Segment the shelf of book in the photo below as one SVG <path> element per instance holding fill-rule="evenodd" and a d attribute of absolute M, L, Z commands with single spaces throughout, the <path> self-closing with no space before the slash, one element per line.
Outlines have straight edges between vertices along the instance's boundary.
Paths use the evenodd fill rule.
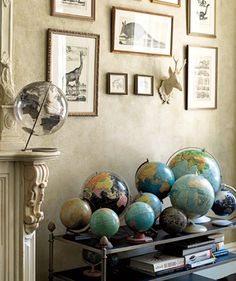
<path fill-rule="evenodd" d="M 230 253 L 228 255 L 217 258 L 215 263 L 191 269 L 178 271 L 155 276 L 155 277 L 127 268 L 123 268 L 119 273 L 114 274 L 107 272 L 107 281 L 118 281 L 122 280 L 143 281 L 156 281 L 154 280 L 162 281 L 167 280 L 174 281 L 176 278 L 183 277 L 192 273 L 196 272 L 200 270 L 209 268 L 224 264 L 232 261 L 236 261 L 236 254 Z M 94 277 L 90 278 L 83 275 L 83 271 L 89 267 L 78 268 L 57 272 L 54 273 L 54 276 L 62 280 L 71 281 L 89 281 L 93 280 L 96 281 L 100 281 L 100 277 Z M 197 280 L 201 281 L 200 275 Z M 208 280 L 210 279 L 205 279 Z"/>

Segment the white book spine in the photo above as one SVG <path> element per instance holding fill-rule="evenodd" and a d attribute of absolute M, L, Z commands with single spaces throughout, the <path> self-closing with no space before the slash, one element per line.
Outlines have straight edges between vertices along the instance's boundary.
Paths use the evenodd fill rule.
<path fill-rule="evenodd" d="M 193 268 L 208 264 L 213 263 L 215 260 L 215 258 L 211 257 L 213 258 L 211 258 L 204 260 L 193 263 L 189 265 L 192 269 Z"/>
<path fill-rule="evenodd" d="M 210 258 L 212 255 L 212 251 L 210 250 L 207 250 L 199 252 L 193 254 L 187 255 L 185 257 L 185 263 L 186 265 L 191 264 L 195 262 L 204 260 Z"/>

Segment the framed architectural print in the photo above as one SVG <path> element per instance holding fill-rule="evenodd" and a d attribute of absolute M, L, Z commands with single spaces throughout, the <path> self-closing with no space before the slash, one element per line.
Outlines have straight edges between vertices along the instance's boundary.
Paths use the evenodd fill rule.
<path fill-rule="evenodd" d="M 107 73 L 107 93 L 110 94 L 127 95 L 128 93 L 128 74 L 124 73 Z"/>
<path fill-rule="evenodd" d="M 118 52 L 131 53 L 152 55 L 171 56 L 172 54 L 172 44 L 173 22 L 173 16 L 166 15 L 154 13 L 148 13 L 146 12 L 122 8 L 114 7 L 112 9 L 112 33 L 111 52 Z"/>
<path fill-rule="evenodd" d="M 191 35 L 199 36 L 212 37 L 216 37 L 216 0 L 188 0 L 188 34 Z"/>
<path fill-rule="evenodd" d="M 160 4 L 170 5 L 171 6 L 180 7 L 181 5 L 181 0 L 152 0 L 152 2 Z"/>
<path fill-rule="evenodd" d="M 89 20 L 95 20 L 95 0 L 51 0 L 51 13 L 53 16 L 70 17 Z"/>
<path fill-rule="evenodd" d="M 153 76 L 145 75 L 140 75 L 138 74 L 134 76 L 134 94 L 139 95 L 143 95 L 152 96 L 153 94 L 153 84 L 154 78 Z"/>
<path fill-rule="evenodd" d="M 98 100 L 98 71 L 99 49 L 99 35 L 94 34 L 50 29 L 48 31 L 48 71 L 47 80 L 52 82 L 64 91 L 68 102 L 69 115 L 88 116 L 97 116 Z"/>
<path fill-rule="evenodd" d="M 188 75 L 187 86 L 187 109 L 217 109 L 217 67 L 218 53 L 218 49 L 214 47 L 208 47 L 188 46 L 188 59 L 187 57 L 188 64 L 187 77 Z"/>

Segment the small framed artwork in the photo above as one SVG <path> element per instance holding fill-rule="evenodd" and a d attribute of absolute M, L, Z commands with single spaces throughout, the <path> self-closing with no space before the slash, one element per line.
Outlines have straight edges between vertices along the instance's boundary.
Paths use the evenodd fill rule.
<path fill-rule="evenodd" d="M 107 73 L 107 93 L 110 94 L 127 95 L 128 93 L 128 74 L 124 73 Z"/>
<path fill-rule="evenodd" d="M 188 59 L 187 57 L 188 64 L 187 77 L 188 75 L 187 86 L 187 109 L 217 109 L 217 71 L 218 49 L 215 47 L 208 47 L 188 46 Z"/>
<path fill-rule="evenodd" d="M 51 15 L 56 16 L 67 17 L 90 20 L 95 20 L 95 0 L 51 0 Z"/>
<path fill-rule="evenodd" d="M 166 15 L 154 13 L 151 13 L 123 8 L 113 7 L 112 10 L 112 34 L 111 51 L 116 52 L 131 53 L 153 55 L 168 56 L 172 56 L 173 16 Z"/>
<path fill-rule="evenodd" d="M 171 6 L 180 7 L 181 5 L 181 0 L 152 0 L 152 2 L 160 4 L 170 5 Z"/>
<path fill-rule="evenodd" d="M 143 95 L 152 96 L 153 94 L 154 77 L 153 76 L 145 75 L 140 75 L 138 74 L 134 76 L 134 94 L 139 95 Z"/>
<path fill-rule="evenodd" d="M 188 0 L 188 34 L 190 35 L 199 36 L 212 37 L 216 37 L 216 0 Z"/>
<path fill-rule="evenodd" d="M 68 101 L 69 115 L 88 116 L 97 116 L 98 106 L 98 71 L 99 49 L 99 35 L 87 33 L 49 29 L 48 32 L 48 64 L 47 80 L 53 83 L 63 90 Z"/>

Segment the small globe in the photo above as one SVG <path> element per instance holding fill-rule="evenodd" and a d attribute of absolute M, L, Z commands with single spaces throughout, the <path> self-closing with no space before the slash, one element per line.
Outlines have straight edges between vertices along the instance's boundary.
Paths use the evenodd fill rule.
<path fill-rule="evenodd" d="M 160 199 L 155 195 L 154 194 L 145 192 L 146 193 L 142 193 L 138 194 L 136 198 L 135 197 L 135 202 L 142 202 L 146 203 L 152 208 L 154 212 L 155 218 L 159 217 L 160 214 L 162 210 L 162 205 Z"/>
<path fill-rule="evenodd" d="M 119 218 L 116 213 L 112 210 L 108 208 L 103 208 L 96 210 L 92 215 L 90 221 L 90 228 L 92 233 L 99 237 L 105 236 L 109 238 L 116 234 L 119 229 L 120 223 Z"/>
<path fill-rule="evenodd" d="M 125 215 L 125 221 L 126 223 L 133 231 L 142 233 L 151 228 L 154 223 L 155 217 L 153 209 L 147 204 L 143 202 L 134 202 L 129 206 Z"/>
<path fill-rule="evenodd" d="M 60 218 L 63 225 L 67 228 L 71 230 L 82 230 L 88 226 L 92 213 L 92 211 L 88 203 L 85 201 L 79 198 L 71 198 L 64 202 L 64 203 L 61 208 L 60 213 Z"/>
<path fill-rule="evenodd" d="M 210 154 L 204 150 L 199 148 L 183 148 L 175 153 L 171 156 L 167 163 L 172 170 L 174 174 L 176 180 L 182 176 L 189 174 L 196 174 L 201 175 L 208 180 L 211 184 L 216 193 L 220 188 L 221 182 L 221 173 L 219 165 L 216 159 Z"/>
<path fill-rule="evenodd" d="M 98 253 L 85 249 L 83 249 L 82 254 L 84 260 L 88 263 L 92 265 L 96 265 L 100 263 L 102 259 L 102 257 L 100 253 Z"/>
<path fill-rule="evenodd" d="M 172 207 L 167 207 L 169 208 L 164 209 L 160 215 L 159 220 L 160 225 L 163 230 L 169 234 L 174 235 L 180 233 L 184 230 L 187 225 L 187 219 L 185 215 L 179 210 L 176 209 Z"/>
<path fill-rule="evenodd" d="M 94 174 L 89 177 L 84 184 L 83 191 L 83 198 L 89 201 L 90 205 L 94 211 L 100 208 L 107 208 L 111 209 L 116 212 L 117 215 L 121 215 L 129 203 L 130 198 L 130 194 L 128 186 L 122 178 L 116 174 L 112 172 L 106 171 Z"/>
<path fill-rule="evenodd" d="M 216 193 L 214 204 L 213 203 L 212 209 L 215 214 L 221 216 L 226 216 L 230 215 L 235 211 L 236 207 L 236 199 L 234 195 L 229 191 L 225 190 L 221 190 Z"/>
<path fill-rule="evenodd" d="M 214 190 L 211 184 L 204 177 L 190 174 L 181 177 L 176 181 L 172 187 L 170 194 L 170 200 L 174 208 L 178 209 L 184 213 L 188 218 L 195 218 L 200 217 L 206 214 L 211 208 L 213 204 L 214 200 Z"/>
<path fill-rule="evenodd" d="M 35 82 L 28 85 L 23 88 L 19 93 L 16 98 L 14 106 L 14 111 L 16 118 L 20 125 L 23 130 L 30 134 L 38 136 L 51 134 L 59 130 L 64 123 L 66 119 L 68 111 L 67 101 L 62 91 L 56 86 L 49 82 L 43 82 Z"/>
<path fill-rule="evenodd" d="M 171 188 L 175 181 L 174 175 L 170 168 L 165 164 L 160 162 L 152 162 L 146 161 L 148 162 L 143 163 L 138 169 L 135 176 L 136 186 L 138 190 L 139 191 L 152 193 L 156 195 L 160 200 L 164 199 L 169 193 Z"/>

